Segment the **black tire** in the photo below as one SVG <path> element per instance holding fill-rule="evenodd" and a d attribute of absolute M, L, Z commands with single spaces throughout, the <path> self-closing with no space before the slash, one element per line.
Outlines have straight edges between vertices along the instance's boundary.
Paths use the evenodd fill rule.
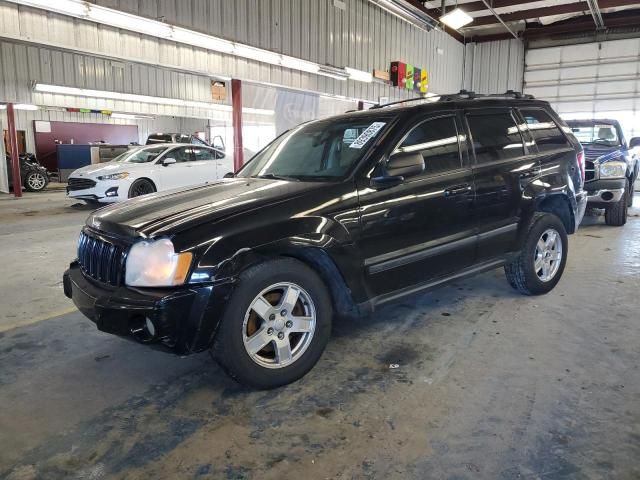
<path fill-rule="evenodd" d="M 250 267 L 240 275 L 238 285 L 233 292 L 216 334 L 211 353 L 227 374 L 240 383 L 258 389 L 271 389 L 294 382 L 310 371 L 320 358 L 330 337 L 333 312 L 331 298 L 324 283 L 314 271 L 303 263 L 291 258 L 278 258 Z M 315 330 L 306 348 L 292 364 L 278 368 L 269 368 L 261 365 L 252 359 L 244 345 L 243 336 L 244 321 L 250 306 L 256 297 L 268 287 L 283 282 L 288 282 L 298 285 L 310 296 L 316 310 L 316 323 Z"/>
<path fill-rule="evenodd" d="M 132 198 L 143 195 L 154 193 L 156 189 L 153 183 L 146 179 L 139 179 L 134 181 L 129 190 L 128 194 L 128 198 Z"/>
<path fill-rule="evenodd" d="M 628 199 L 627 199 L 629 191 L 625 188 L 625 192 L 620 200 L 605 209 L 605 224 L 612 226 L 621 226 L 625 225 L 627 220 L 628 206 Z"/>
<path fill-rule="evenodd" d="M 628 208 L 633 206 L 634 196 L 634 182 L 633 178 L 628 180 L 628 189 L 627 200 L 628 198 L 627 204 Z"/>
<path fill-rule="evenodd" d="M 45 189 L 49 182 L 47 175 L 37 171 L 32 171 L 27 173 L 24 180 L 24 186 L 27 191 L 33 192 L 37 192 L 41 191 Z"/>
<path fill-rule="evenodd" d="M 504 267 L 507 280 L 512 287 L 521 293 L 527 295 L 537 295 L 544 294 L 550 291 L 557 285 L 565 268 L 568 251 L 568 238 L 563 222 L 556 216 L 549 213 L 537 212 L 532 218 L 525 236 L 519 253 L 516 259 Z M 545 281 L 541 280 L 534 266 L 535 262 L 536 248 L 538 242 L 548 230 L 554 230 L 560 237 L 562 248 L 562 255 L 557 269 L 553 277 Z"/>

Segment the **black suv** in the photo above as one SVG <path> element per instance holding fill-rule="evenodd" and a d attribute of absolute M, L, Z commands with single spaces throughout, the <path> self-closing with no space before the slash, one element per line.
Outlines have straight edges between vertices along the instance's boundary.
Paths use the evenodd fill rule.
<path fill-rule="evenodd" d="M 406 103 L 346 114 L 301 125 L 277 137 L 234 176 L 215 184 L 150 195 L 98 210 L 89 217 L 78 241 L 78 257 L 64 274 L 64 293 L 103 331 L 186 354 L 211 348 L 219 363 L 233 378 L 257 388 L 272 388 L 299 379 L 318 361 L 330 335 L 332 320 L 365 313 L 386 302 L 469 275 L 503 266 L 510 284 L 525 295 L 549 292 L 561 278 L 567 257 L 567 234 L 576 231 L 586 208 L 581 146 L 547 103 L 514 93 L 483 97 L 465 92 L 410 106 Z"/>

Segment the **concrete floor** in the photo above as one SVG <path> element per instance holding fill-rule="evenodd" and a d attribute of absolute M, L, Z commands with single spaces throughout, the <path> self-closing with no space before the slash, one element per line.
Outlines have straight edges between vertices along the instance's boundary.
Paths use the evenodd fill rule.
<path fill-rule="evenodd" d="M 63 296 L 59 277 L 73 255 L 77 233 L 88 210 L 71 206 L 60 191 L 28 196 L 20 202 L 0 197 L 0 249 L 4 256 L 0 321 L 0 478 L 17 479 L 187 478 L 264 479 L 274 478 L 477 479 L 640 479 L 640 208 L 623 228 L 605 227 L 602 217 L 590 217 L 571 240 L 568 265 L 559 287 L 544 297 L 521 297 L 509 288 L 500 270 L 389 305 L 359 322 L 336 324 L 332 341 L 317 367 L 300 382 L 272 392 L 251 392 L 230 381 L 206 354 L 184 358 L 168 355 L 98 332 Z"/>

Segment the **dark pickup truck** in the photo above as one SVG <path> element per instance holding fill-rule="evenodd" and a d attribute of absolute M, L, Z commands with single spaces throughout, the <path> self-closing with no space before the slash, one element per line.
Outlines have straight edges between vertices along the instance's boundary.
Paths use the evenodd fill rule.
<path fill-rule="evenodd" d="M 567 234 L 575 233 L 586 207 L 581 146 L 548 104 L 513 92 L 492 97 L 463 92 L 428 102 L 402 103 L 305 123 L 281 135 L 257 154 L 234 176 L 211 185 L 152 194 L 98 210 L 89 217 L 79 237 L 77 256 L 63 276 L 64 292 L 100 330 L 183 354 L 211 349 L 216 359 L 233 378 L 257 388 L 271 388 L 294 381 L 308 372 L 319 359 L 329 339 L 334 317 L 344 319 L 404 296 L 502 266 L 512 287 L 525 294 L 545 294 L 559 282 L 568 256 Z"/>
<path fill-rule="evenodd" d="M 583 146 L 585 154 L 585 189 L 588 194 L 588 206 L 605 209 L 605 220 L 608 225 L 621 226 L 626 223 L 628 207 L 632 206 L 634 183 L 638 176 L 640 163 L 633 149 L 640 146 L 640 137 L 632 138 L 627 146 L 622 129 L 618 121 L 609 119 L 592 119 L 590 120 L 572 120 L 566 121 L 573 133 Z"/>

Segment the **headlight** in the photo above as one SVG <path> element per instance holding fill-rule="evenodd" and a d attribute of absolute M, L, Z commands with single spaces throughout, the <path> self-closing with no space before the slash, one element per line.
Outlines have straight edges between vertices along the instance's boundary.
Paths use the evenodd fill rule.
<path fill-rule="evenodd" d="M 99 180 L 115 180 L 124 179 L 128 177 L 129 176 L 129 172 L 119 172 L 121 173 L 116 173 L 107 175 L 99 176 L 96 178 Z"/>
<path fill-rule="evenodd" d="M 599 170 L 600 178 L 621 178 L 625 176 L 627 167 L 626 163 L 617 161 L 613 161 L 604 163 L 599 166 Z"/>
<path fill-rule="evenodd" d="M 192 256 L 191 252 L 175 253 L 173 244 L 168 238 L 152 241 L 141 241 L 132 246 L 127 256 L 126 265 L 125 283 L 130 286 L 145 287 L 162 287 L 180 285 L 184 283 L 191 264 Z"/>

